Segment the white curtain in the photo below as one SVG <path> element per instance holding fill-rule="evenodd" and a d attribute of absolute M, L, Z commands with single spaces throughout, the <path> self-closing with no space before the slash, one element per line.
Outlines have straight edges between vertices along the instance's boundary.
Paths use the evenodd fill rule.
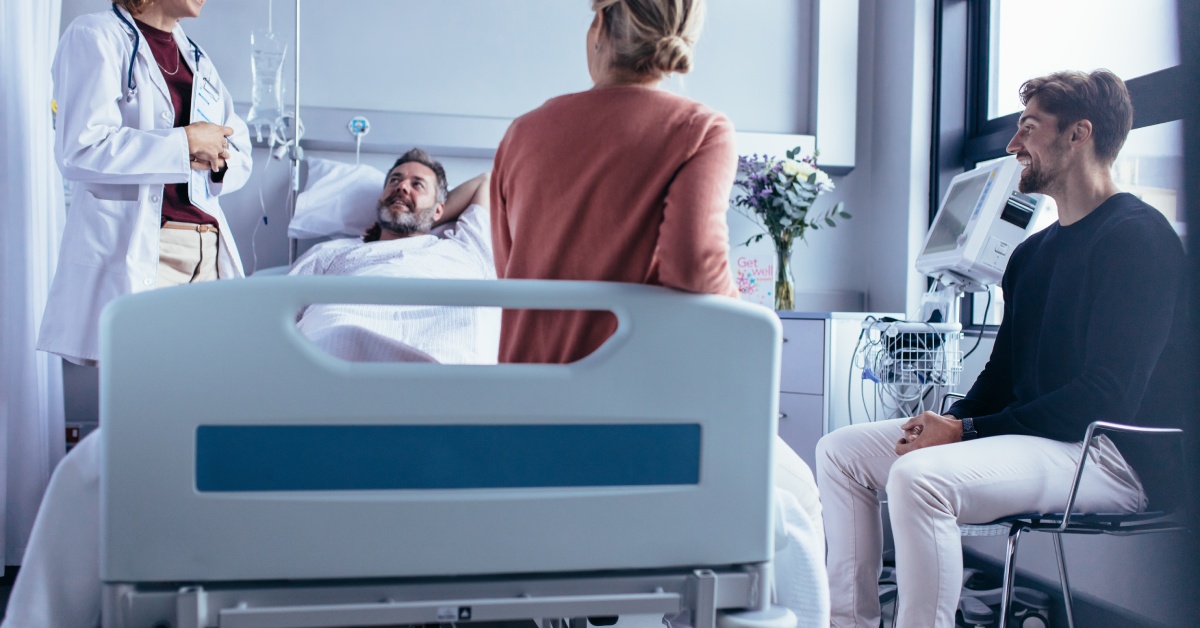
<path fill-rule="evenodd" d="M 61 359 L 36 351 L 34 347 L 56 262 L 65 215 L 62 180 L 53 159 L 50 69 L 59 34 L 61 7 L 60 0 L 0 0 L 0 257 L 0 493 L 0 509 L 2 565 L 20 564 L 42 494 L 52 471 L 64 452 L 64 426 Z"/>

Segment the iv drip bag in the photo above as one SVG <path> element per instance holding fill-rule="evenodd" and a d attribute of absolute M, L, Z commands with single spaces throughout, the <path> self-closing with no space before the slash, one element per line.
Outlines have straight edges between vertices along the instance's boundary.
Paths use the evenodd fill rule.
<path fill-rule="evenodd" d="M 252 102 L 246 123 L 255 129 L 258 141 L 262 141 L 262 133 L 264 125 L 270 137 L 279 125 L 282 114 L 282 71 L 283 61 L 286 51 L 286 45 L 278 40 L 273 32 L 255 29 L 251 34 L 252 54 L 252 75 L 253 79 Z"/>

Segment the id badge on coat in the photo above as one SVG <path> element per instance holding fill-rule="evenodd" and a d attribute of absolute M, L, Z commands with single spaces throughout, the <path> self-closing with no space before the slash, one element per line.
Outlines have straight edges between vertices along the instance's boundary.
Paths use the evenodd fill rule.
<path fill-rule="evenodd" d="M 218 125 L 223 125 L 225 109 L 221 93 L 217 86 L 207 77 L 196 71 L 193 80 L 191 111 L 190 122 L 203 121 Z M 211 193 L 209 186 L 211 170 L 192 170 L 189 179 L 189 202 L 210 215 L 215 215 L 218 208 L 217 197 Z"/>

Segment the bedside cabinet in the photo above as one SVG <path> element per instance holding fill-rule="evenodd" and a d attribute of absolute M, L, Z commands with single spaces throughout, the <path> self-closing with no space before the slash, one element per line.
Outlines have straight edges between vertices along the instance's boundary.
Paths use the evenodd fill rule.
<path fill-rule="evenodd" d="M 783 331 L 780 374 L 779 435 L 814 470 L 816 442 L 827 432 L 855 421 L 865 420 L 865 410 L 853 404 L 861 404 L 862 387 L 861 370 L 854 367 L 854 353 L 862 327 L 862 321 L 869 316 L 879 318 L 896 314 L 852 312 L 777 312 L 781 320 Z"/>

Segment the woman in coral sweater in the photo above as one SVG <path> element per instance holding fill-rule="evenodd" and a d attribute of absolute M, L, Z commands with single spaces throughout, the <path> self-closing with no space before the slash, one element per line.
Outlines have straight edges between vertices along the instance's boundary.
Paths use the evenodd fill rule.
<path fill-rule="evenodd" d="M 725 116 L 701 104 L 658 89 L 666 74 L 689 72 L 705 9 L 703 0 L 591 0 L 595 15 L 587 34 L 587 60 L 594 87 L 588 91 L 557 97 L 514 121 L 497 151 L 491 187 L 494 254 L 499 278 L 613 281 L 664 286 L 691 292 L 738 296 L 728 264 L 728 232 L 726 217 L 737 161 L 733 126 Z M 777 600 L 807 619 L 829 617 L 820 508 L 812 472 L 793 451 L 777 439 L 775 481 L 783 521 L 776 532 Z M 569 363 L 593 353 L 615 330 L 616 318 L 607 313 L 579 311 L 507 310 L 503 313 L 500 362 Z"/>
<path fill-rule="evenodd" d="M 587 56 L 594 89 L 558 97 L 513 122 L 497 153 L 492 185 L 494 253 L 499 277 L 612 281 L 668 286 L 691 292 L 738 296 L 728 268 L 728 235 L 725 217 L 736 169 L 734 130 L 727 117 L 700 104 L 657 88 L 666 74 L 690 70 L 692 46 L 698 34 L 704 4 L 692 1 L 594 0 L 595 17 L 587 34 Z M 615 331 L 615 318 L 600 314 L 510 310 L 504 313 L 500 361 L 569 363 L 590 353 Z"/>

